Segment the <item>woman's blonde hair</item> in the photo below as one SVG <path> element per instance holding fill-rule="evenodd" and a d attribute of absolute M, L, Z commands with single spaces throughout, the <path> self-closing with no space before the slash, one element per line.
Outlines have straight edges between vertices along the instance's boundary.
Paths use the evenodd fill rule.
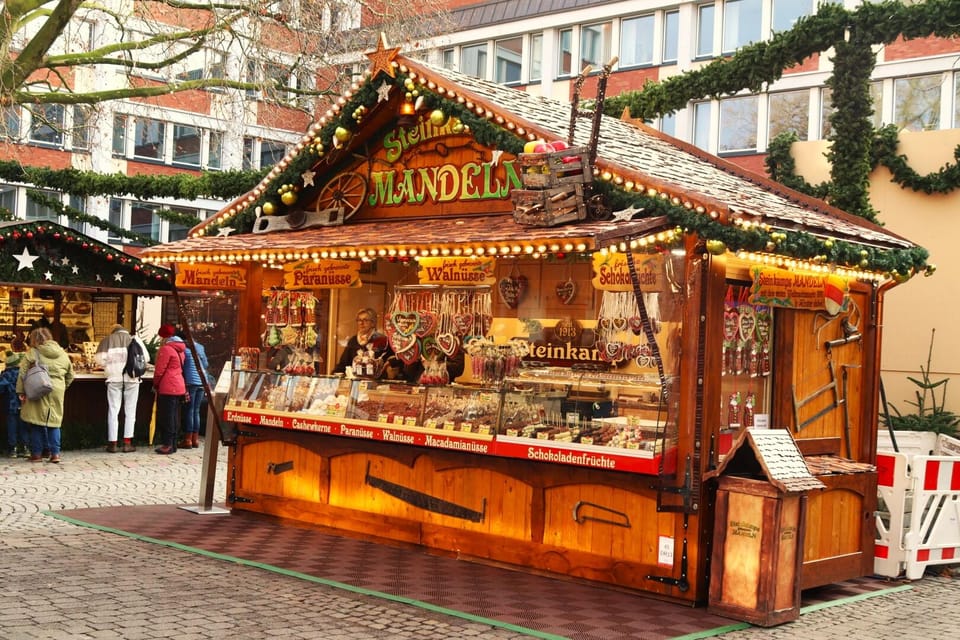
<path fill-rule="evenodd" d="M 378 319 L 378 313 L 372 308 L 367 307 L 359 310 L 356 314 L 358 318 L 361 314 L 366 314 L 370 319 L 373 325 L 376 326 Z"/>
<path fill-rule="evenodd" d="M 37 327 L 30 331 L 28 338 L 29 344 L 33 347 L 37 347 L 52 339 L 52 335 L 49 329 L 45 327 Z"/>

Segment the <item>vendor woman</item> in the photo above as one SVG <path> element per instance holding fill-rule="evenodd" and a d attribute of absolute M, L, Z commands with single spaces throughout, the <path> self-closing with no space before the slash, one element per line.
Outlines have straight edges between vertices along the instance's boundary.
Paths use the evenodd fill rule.
<path fill-rule="evenodd" d="M 356 315 L 357 333 L 349 339 L 345 348 L 333 370 L 334 374 L 346 372 L 346 368 L 351 365 L 358 352 L 366 349 L 368 344 L 373 343 L 378 345 L 378 351 L 384 351 L 380 344 L 387 345 L 386 336 L 377 330 L 377 312 L 371 308 L 363 308 Z M 374 355 L 382 355 L 378 353 Z"/>

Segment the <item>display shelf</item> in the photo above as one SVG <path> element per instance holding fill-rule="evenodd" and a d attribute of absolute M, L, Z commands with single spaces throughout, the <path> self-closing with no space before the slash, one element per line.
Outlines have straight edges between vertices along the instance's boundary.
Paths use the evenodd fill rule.
<path fill-rule="evenodd" d="M 355 419 L 396 425 L 415 426 L 420 425 L 425 398 L 425 387 L 370 380 L 355 380 L 351 401 L 347 416 Z"/>

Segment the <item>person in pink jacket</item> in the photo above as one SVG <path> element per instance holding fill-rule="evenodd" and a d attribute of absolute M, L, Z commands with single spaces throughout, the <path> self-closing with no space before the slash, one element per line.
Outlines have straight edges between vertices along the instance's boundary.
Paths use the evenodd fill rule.
<path fill-rule="evenodd" d="M 154 391 L 157 395 L 157 409 L 156 422 L 160 431 L 161 445 L 155 449 L 156 453 L 166 455 L 174 453 L 176 448 L 180 417 L 180 405 L 186 393 L 186 387 L 182 372 L 185 356 L 186 346 L 182 339 L 176 336 L 173 325 L 163 324 L 157 334 L 163 340 L 157 353 L 153 381 Z"/>

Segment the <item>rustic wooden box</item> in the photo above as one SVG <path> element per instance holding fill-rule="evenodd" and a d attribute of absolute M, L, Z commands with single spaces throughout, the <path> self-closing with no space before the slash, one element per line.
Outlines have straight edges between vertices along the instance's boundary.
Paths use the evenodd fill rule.
<path fill-rule="evenodd" d="M 784 494 L 767 481 L 730 476 L 720 477 L 717 494 L 708 610 L 712 613 L 749 622 L 761 626 L 772 626 L 798 619 L 800 605 L 800 580 L 806 507 L 806 494 Z"/>
<path fill-rule="evenodd" d="M 572 184 L 565 186 L 539 190 L 513 190 L 511 196 L 514 206 L 514 219 L 518 224 L 543 227 L 552 226 L 574 221 L 580 221 L 586 219 L 586 208 L 583 196 L 583 186 L 579 184 Z"/>
<path fill-rule="evenodd" d="M 573 147 L 561 151 L 542 153 L 520 154 L 518 160 L 524 186 L 530 188 L 552 188 L 567 184 L 582 184 L 592 180 L 592 168 L 589 162 L 589 152 L 587 147 Z"/>

